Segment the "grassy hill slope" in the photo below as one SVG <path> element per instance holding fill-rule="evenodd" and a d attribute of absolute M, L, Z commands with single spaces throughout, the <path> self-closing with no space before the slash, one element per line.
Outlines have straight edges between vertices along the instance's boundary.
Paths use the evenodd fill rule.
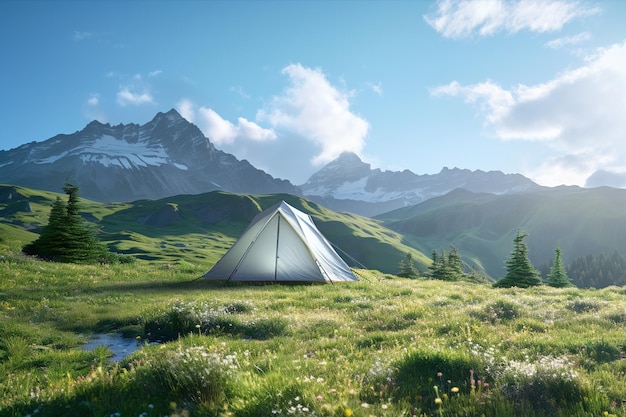
<path fill-rule="evenodd" d="M 411 247 L 402 235 L 385 227 L 378 221 L 348 213 L 338 213 L 303 198 L 285 194 L 259 195 L 241 195 L 222 192 L 212 192 L 198 195 L 181 195 L 158 200 L 142 200 L 126 203 L 99 203 L 82 199 L 84 217 L 98 225 L 101 231 L 100 237 L 114 251 L 133 255 L 140 259 L 170 263 L 187 262 L 209 268 L 228 250 L 255 216 L 262 211 L 283 200 L 295 207 L 311 215 L 318 228 L 336 248 L 350 266 L 379 270 L 388 274 L 397 272 L 399 262 L 405 258 L 407 252 L 411 252 L 417 268 L 425 272 L 430 261 L 429 257 Z M 27 189 L 8 185 L 0 185 L 0 225 L 7 230 L 7 240 L 17 240 L 24 243 L 35 239 L 41 226 L 47 223 L 50 207 L 58 195 L 65 199 L 66 195 Z"/>
<path fill-rule="evenodd" d="M 397 210 L 377 217 L 386 226 L 410 237 L 416 242 L 415 247 L 425 252 L 446 249 L 452 244 L 457 247 L 468 263 L 480 262 L 490 276 L 497 279 L 505 274 L 505 262 L 512 249 L 512 242 L 518 229 L 528 233 L 529 257 L 536 267 L 554 259 L 554 250 L 558 245 L 562 249 L 564 263 L 589 254 L 611 253 L 616 250 L 626 255 L 626 190 L 607 188 L 586 189 L 575 187 L 559 187 L 529 193 L 510 195 L 476 194 L 461 190 L 456 190 L 444 196 L 430 200 L 418 205 Z"/>

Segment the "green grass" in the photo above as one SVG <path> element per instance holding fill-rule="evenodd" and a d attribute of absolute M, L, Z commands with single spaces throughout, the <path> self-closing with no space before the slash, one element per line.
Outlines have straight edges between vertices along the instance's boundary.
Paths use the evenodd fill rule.
<path fill-rule="evenodd" d="M 626 415 L 626 376 L 625 289 L 613 287 L 601 290 L 557 289 L 545 287 L 526 289 L 495 289 L 485 284 L 399 279 L 371 270 L 357 270 L 360 282 L 329 285 L 224 285 L 197 279 L 207 268 L 204 262 L 163 259 L 130 264 L 89 266 L 40 262 L 3 247 L 0 260 L 0 416 L 156 416 L 173 415 L 291 416 L 581 416 Z M 111 363 L 106 347 L 89 352 L 78 349 L 92 333 L 118 332 L 137 339 L 143 347 L 119 363 Z"/>

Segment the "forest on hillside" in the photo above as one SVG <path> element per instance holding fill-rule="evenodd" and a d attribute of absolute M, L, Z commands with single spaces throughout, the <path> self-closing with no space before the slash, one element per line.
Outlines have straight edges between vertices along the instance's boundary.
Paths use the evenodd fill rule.
<path fill-rule="evenodd" d="M 610 286 L 622 286 L 626 285 L 626 259 L 616 250 L 611 254 L 602 254 L 594 256 L 590 254 L 586 256 L 577 258 L 566 266 L 567 273 L 573 284 L 580 288 L 604 288 Z M 539 269 L 543 277 L 546 277 L 552 267 L 553 261 L 549 263 L 542 265 Z"/>

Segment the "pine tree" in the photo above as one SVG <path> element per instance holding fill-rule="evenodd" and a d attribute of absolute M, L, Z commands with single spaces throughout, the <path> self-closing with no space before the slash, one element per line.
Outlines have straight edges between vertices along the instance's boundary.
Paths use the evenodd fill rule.
<path fill-rule="evenodd" d="M 528 235 L 519 231 L 514 241 L 514 248 L 507 262 L 507 273 L 505 277 L 494 283 L 494 287 L 517 287 L 524 288 L 541 285 L 541 281 L 539 272 L 532 265 L 528 257 L 528 249 L 524 240 Z"/>
<path fill-rule="evenodd" d="M 463 263 L 462 259 L 457 250 L 453 245 L 450 244 L 451 250 L 448 256 L 447 267 L 450 280 L 459 280 L 464 278 L 465 276 L 463 268 Z"/>
<path fill-rule="evenodd" d="M 78 195 L 79 187 L 68 183 L 63 188 L 68 196 L 68 203 L 64 204 L 60 198 L 56 199 L 51 209 L 49 220 L 38 239 L 22 248 L 25 253 L 47 259 L 63 262 L 95 262 L 104 260 L 108 254 L 105 246 L 99 242 L 93 229 L 89 227 L 79 213 L 80 207 Z"/>
<path fill-rule="evenodd" d="M 561 258 L 561 251 L 558 246 L 555 250 L 556 254 L 554 264 L 551 268 L 549 273 L 547 277 L 547 284 L 553 287 L 561 288 L 570 286 L 574 286 L 573 285 L 565 270 L 565 268 Z"/>
<path fill-rule="evenodd" d="M 66 229 L 68 236 L 67 246 L 69 258 L 73 261 L 93 262 L 105 257 L 106 251 L 103 245 L 99 242 L 93 229 L 87 224 L 80 214 L 80 204 L 78 195 L 79 191 L 79 187 L 72 184 L 66 183 L 63 189 L 68 196 L 67 211 L 67 224 Z"/>
<path fill-rule="evenodd" d="M 65 257 L 64 246 L 61 242 L 66 242 L 68 238 L 65 228 L 67 222 L 66 207 L 60 197 L 57 197 L 51 208 L 48 224 L 44 226 L 38 240 L 24 246 L 23 252 L 29 255 L 33 255 L 48 259 L 56 259 Z"/>
<path fill-rule="evenodd" d="M 415 278 L 419 276 L 418 272 L 414 266 L 411 253 L 407 252 L 406 258 L 399 263 L 399 271 L 397 276 L 407 278 Z"/>
<path fill-rule="evenodd" d="M 440 256 L 434 248 L 432 254 L 432 262 L 429 267 L 430 275 L 432 279 L 444 280 L 446 272 L 446 261 L 445 252 L 442 252 Z"/>
<path fill-rule="evenodd" d="M 430 275 L 432 279 L 451 281 L 455 281 L 469 279 L 469 275 L 464 273 L 463 263 L 462 259 L 456 248 L 452 245 L 450 245 L 450 254 L 443 251 L 439 254 L 433 248 L 432 255 L 432 262 L 429 267 L 430 271 Z"/>

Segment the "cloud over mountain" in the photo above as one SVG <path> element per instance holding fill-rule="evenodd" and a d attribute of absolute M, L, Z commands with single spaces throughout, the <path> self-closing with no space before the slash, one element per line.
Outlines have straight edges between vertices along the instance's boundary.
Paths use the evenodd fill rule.
<path fill-rule="evenodd" d="M 262 127 L 257 124 L 242 117 L 237 117 L 237 125 L 223 118 L 214 110 L 210 108 L 202 106 L 199 107 L 189 100 L 183 99 L 178 102 L 177 108 L 182 116 L 190 122 L 197 123 L 202 132 L 207 136 L 216 144 L 221 145 L 234 143 L 236 141 L 248 140 L 257 142 L 274 141 L 277 137 L 276 133 L 271 129 L 267 129 Z"/>
<path fill-rule="evenodd" d="M 288 77 L 289 85 L 281 95 L 274 96 L 266 108 L 260 110 L 257 116 L 258 120 L 265 121 L 275 128 L 295 134 L 315 144 L 321 150 L 312 160 L 314 164 L 319 165 L 329 162 L 345 151 L 360 153 L 365 144 L 365 138 L 369 129 L 369 123 L 364 119 L 353 113 L 350 108 L 350 92 L 341 91 L 330 83 L 323 72 L 319 69 L 307 68 L 300 64 L 291 64 L 283 69 L 282 73 Z"/>
<path fill-rule="evenodd" d="M 572 183 L 584 185 L 587 178 L 599 170 L 616 173 L 626 173 L 626 143 L 623 136 L 626 131 L 626 120 L 623 115 L 624 101 L 626 94 L 626 41 L 599 49 L 585 58 L 583 65 L 556 75 L 553 79 L 534 85 L 519 85 L 507 88 L 489 80 L 475 84 L 463 85 L 455 81 L 432 89 L 431 94 L 435 96 L 445 95 L 462 97 L 466 102 L 476 106 L 484 120 L 485 129 L 502 140 L 522 140 L 542 142 L 553 151 L 554 156 L 534 171 L 533 179 L 545 185 L 558 185 L 556 178 L 567 176 Z"/>
<path fill-rule="evenodd" d="M 154 100 L 151 94 L 145 91 L 139 92 L 131 92 L 129 88 L 125 87 L 118 91 L 117 96 L 117 103 L 122 106 L 133 105 L 138 105 L 150 103 L 154 103 Z"/>

